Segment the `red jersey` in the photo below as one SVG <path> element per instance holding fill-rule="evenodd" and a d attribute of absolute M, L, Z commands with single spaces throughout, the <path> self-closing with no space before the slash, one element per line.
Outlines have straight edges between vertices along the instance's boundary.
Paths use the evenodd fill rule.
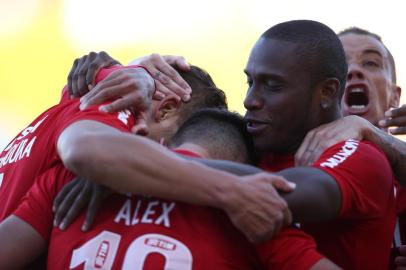
<path fill-rule="evenodd" d="M 51 167 L 61 162 L 56 149 L 56 144 L 60 133 L 73 122 L 81 120 L 95 120 L 110 125 L 113 123 L 115 127 L 123 131 L 129 131 L 134 124 L 134 120 L 130 116 L 129 112 L 122 112 L 110 114 L 104 114 L 98 111 L 98 106 L 94 106 L 84 111 L 79 111 L 79 99 L 69 100 L 65 92 L 59 104 L 52 107 L 43 113 L 38 117 L 26 128 L 17 135 L 0 154 L 0 221 L 12 213 L 17 207 L 20 200 L 31 187 L 36 176 L 41 174 Z M 100 81 L 113 71 L 124 67 L 115 67 L 108 69 L 103 69 L 97 76 L 96 81 Z"/>
<path fill-rule="evenodd" d="M 261 260 L 266 269 L 308 269 L 321 259 L 321 255 L 315 253 L 315 242 L 298 230 L 292 229 L 286 230 L 269 243 L 257 248 L 261 258 L 259 260 L 255 248 L 232 225 L 224 213 L 212 208 L 195 206 L 182 203 L 148 197 L 127 195 L 114 195 L 105 202 L 95 220 L 93 229 L 88 232 L 81 232 L 81 226 L 84 220 L 84 213 L 64 232 L 52 227 L 53 213 L 51 207 L 53 201 L 59 190 L 74 177 L 62 165 L 58 165 L 39 177 L 15 213 L 19 217 L 27 222 L 46 239 L 50 241 L 48 259 L 48 269 L 212 269 L 262 269 Z M 179 150 L 181 154 L 197 157 L 188 151 Z"/>
<path fill-rule="evenodd" d="M 369 142 L 349 140 L 337 144 L 326 150 L 313 166 L 328 173 L 336 180 L 341 192 L 341 207 L 338 217 L 332 221 L 310 224 L 302 224 L 302 228 L 316 239 L 318 250 L 335 263 L 345 269 L 387 269 L 389 265 L 389 257 L 395 222 L 396 211 L 393 188 L 394 180 L 391 168 L 384 154 L 375 146 Z M 261 162 L 262 168 L 273 171 L 294 166 L 293 157 L 267 157 Z"/>

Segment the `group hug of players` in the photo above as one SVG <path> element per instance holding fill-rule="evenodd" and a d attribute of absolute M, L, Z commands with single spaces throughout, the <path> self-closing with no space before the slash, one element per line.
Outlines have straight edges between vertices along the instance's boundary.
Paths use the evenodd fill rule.
<path fill-rule="evenodd" d="M 45 111 L 15 137 L 0 154 L 0 269 L 179 269 L 406 269 L 406 248 L 401 245 L 406 239 L 406 196 L 402 186 L 406 186 L 406 144 L 391 135 L 406 133 L 406 107 L 399 107 L 401 89 L 397 85 L 394 59 L 380 37 L 363 29 L 352 27 L 337 34 L 324 24 L 306 19 L 279 23 L 263 33 L 253 47 L 245 68 L 248 88 L 244 102 L 246 116 L 228 111 L 225 93 L 217 87 L 208 73 L 196 66 L 189 66 L 183 57 L 152 55 L 139 58 L 125 67 L 105 53 L 91 53 L 75 61 L 58 104 Z"/>

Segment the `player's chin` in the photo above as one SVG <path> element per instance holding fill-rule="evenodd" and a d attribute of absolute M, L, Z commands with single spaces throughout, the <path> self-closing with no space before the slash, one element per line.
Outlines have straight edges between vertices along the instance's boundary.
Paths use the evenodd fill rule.
<path fill-rule="evenodd" d="M 257 154 L 261 155 L 269 153 L 272 153 L 275 148 L 275 143 L 271 141 L 269 136 L 263 136 L 261 137 L 253 138 L 254 140 L 254 147 Z"/>

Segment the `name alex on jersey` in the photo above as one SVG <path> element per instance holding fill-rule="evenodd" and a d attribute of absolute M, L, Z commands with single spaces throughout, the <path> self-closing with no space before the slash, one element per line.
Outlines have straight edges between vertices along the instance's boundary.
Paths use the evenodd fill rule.
<path fill-rule="evenodd" d="M 11 164 L 25 158 L 29 157 L 37 137 L 35 136 L 31 138 L 25 138 L 30 134 L 34 133 L 39 126 L 43 123 L 47 116 L 38 121 L 34 126 L 30 126 L 23 130 L 18 137 L 13 140 L 3 151 L 0 160 L 0 168 L 8 164 Z"/>
<path fill-rule="evenodd" d="M 133 226 L 139 224 L 151 224 L 160 225 L 169 228 L 171 225 L 170 218 L 170 214 L 174 209 L 177 203 L 173 202 L 162 201 L 155 199 L 146 199 L 145 197 L 141 197 L 137 196 L 135 199 L 127 198 L 117 214 L 114 219 L 114 223 L 120 223 L 126 226 Z"/>

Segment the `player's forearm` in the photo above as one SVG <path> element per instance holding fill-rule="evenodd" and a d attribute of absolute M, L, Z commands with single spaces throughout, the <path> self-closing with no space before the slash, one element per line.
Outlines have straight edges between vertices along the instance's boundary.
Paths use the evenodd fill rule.
<path fill-rule="evenodd" d="M 13 215 L 11 215 L 0 223 L 0 241 L 1 245 L 0 252 L 0 269 L 22 269 L 41 255 L 41 253 L 45 251 L 46 246 L 46 242 L 28 223 Z"/>
<path fill-rule="evenodd" d="M 340 191 L 335 181 L 325 177 L 325 173 L 317 171 L 317 174 L 309 173 L 309 168 L 294 168 L 279 172 L 288 180 L 297 184 L 295 191 L 288 193 L 284 193 L 280 192 L 280 194 L 287 202 L 292 213 L 294 220 L 298 222 L 306 222 L 327 220 L 335 217 L 338 213 L 340 205 Z M 210 167 L 229 172 L 238 175 L 249 175 L 262 172 L 263 171 L 255 167 L 228 161 L 210 160 L 202 159 L 198 161 Z"/>
<path fill-rule="evenodd" d="M 400 184 L 404 187 L 406 187 L 406 143 L 383 131 L 377 128 L 371 124 L 370 126 L 364 128 L 363 132 L 363 136 L 365 140 L 369 140 L 380 147 L 387 157 L 391 165 L 396 178 Z"/>
<path fill-rule="evenodd" d="M 310 268 L 310 270 L 339 270 L 343 268 L 341 268 L 329 260 L 325 258 L 322 259 Z"/>
<path fill-rule="evenodd" d="M 293 192 L 282 195 L 287 202 L 295 222 L 308 222 L 328 220 L 337 216 L 341 205 L 341 196 L 339 188 L 335 180 L 325 173 L 315 168 L 302 167 L 298 167 L 289 169 L 278 172 L 289 181 L 296 183 L 296 188 Z"/>
<path fill-rule="evenodd" d="M 221 207 L 224 195 L 232 191 L 234 186 L 238 183 L 237 178 L 230 174 L 212 169 L 193 161 L 181 158 L 165 148 L 143 137 L 125 134 L 95 134 L 84 137 L 75 143 L 76 152 L 75 157 L 65 164 L 70 170 L 79 175 L 121 192 L 130 192 L 135 194 L 148 195 L 203 205 Z"/>
<path fill-rule="evenodd" d="M 231 173 L 235 175 L 241 176 L 252 175 L 254 174 L 263 172 L 263 170 L 253 166 L 239 163 L 230 161 L 222 160 L 199 159 L 198 159 L 195 158 L 194 160 L 211 168 Z"/>

